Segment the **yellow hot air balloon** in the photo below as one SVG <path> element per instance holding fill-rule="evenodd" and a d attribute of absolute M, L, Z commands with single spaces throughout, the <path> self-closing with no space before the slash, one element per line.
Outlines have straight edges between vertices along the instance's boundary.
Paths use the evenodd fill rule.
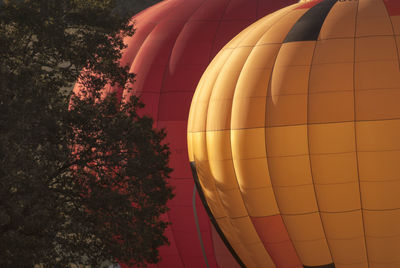
<path fill-rule="evenodd" d="M 192 101 L 188 126 L 188 145 L 194 176 L 206 207 L 223 235 L 247 267 L 296 267 L 377 268 L 400 267 L 400 71 L 399 67 L 400 31 L 400 0 L 321 0 L 295 4 L 265 17 L 243 31 L 224 47 L 208 67 L 200 81 Z"/>

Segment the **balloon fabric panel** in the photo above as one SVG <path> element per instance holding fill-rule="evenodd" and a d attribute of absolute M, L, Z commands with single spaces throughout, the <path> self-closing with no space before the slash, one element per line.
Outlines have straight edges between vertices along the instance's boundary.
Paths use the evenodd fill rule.
<path fill-rule="evenodd" d="M 194 185 L 186 153 L 186 128 L 191 98 L 202 73 L 211 60 L 228 41 L 243 29 L 261 17 L 287 5 L 297 2 L 297 0 L 266 1 L 262 0 L 195 0 L 191 1 L 175 0 L 165 0 L 143 11 L 133 18 L 136 30 L 135 34 L 123 41 L 129 46 L 122 53 L 121 66 L 127 66 L 137 75 L 131 91 L 123 91 L 117 87 L 105 87 L 104 95 L 114 91 L 123 102 L 132 94 L 140 95 L 146 106 L 141 112 L 152 116 L 155 121 L 155 127 L 167 129 L 167 140 L 171 149 L 170 165 L 174 170 L 171 176 L 171 183 L 175 188 L 176 198 L 169 203 L 171 210 L 162 217 L 172 222 L 166 232 L 171 245 L 160 248 L 161 263 L 148 267 L 205 267 L 207 262 L 209 267 L 232 267 L 229 263 L 235 262 L 234 258 L 221 249 L 221 242 L 217 235 L 211 236 L 212 230 L 206 213 L 200 201 L 195 203 L 195 210 L 198 215 L 202 244 L 199 240 L 193 215 L 192 195 Z M 207 165 L 200 165 L 200 170 L 207 170 Z M 240 194 L 237 189 L 232 193 L 233 196 Z M 223 261 L 219 261 L 220 252 L 222 257 Z M 215 197 L 219 194 L 215 188 Z M 203 249 L 207 256 L 202 254 Z"/>
<path fill-rule="evenodd" d="M 229 128 L 229 124 L 227 124 L 226 120 L 221 119 L 219 122 L 218 118 L 223 118 L 219 110 L 217 114 L 212 115 L 217 116 L 207 120 L 207 128 L 212 130 L 217 129 L 220 131 L 207 132 L 206 138 L 206 142 L 208 150 L 213 150 L 214 148 L 218 148 L 218 146 L 215 146 L 215 139 L 220 140 L 224 142 L 224 143 L 228 141 L 228 146 L 222 144 L 221 148 L 229 148 L 229 136 L 226 136 L 226 138 L 221 138 L 224 136 L 224 132 L 219 129 Z M 221 106 L 226 112 L 225 113 L 229 112 L 233 109 L 229 107 L 227 101 L 230 99 L 232 103 L 232 95 L 228 95 L 222 92 L 223 95 L 210 95 L 206 89 L 203 96 L 195 95 L 194 100 L 198 100 L 199 105 L 203 106 L 202 102 L 199 100 L 204 99 L 211 98 L 210 102 L 210 106 L 204 108 L 208 109 L 208 114 L 211 114 L 210 110 L 214 109 L 218 110 Z M 234 86 L 235 79 L 231 79 L 239 75 L 243 75 L 239 72 L 242 70 L 226 69 L 224 76 L 219 76 L 215 78 L 212 78 L 206 81 L 207 84 L 213 83 L 214 88 L 219 88 L 219 85 L 225 85 L 225 81 L 226 82 L 233 85 L 230 87 Z M 220 194 L 220 198 L 229 204 L 230 200 L 232 200 L 232 190 L 229 189 L 234 185 L 232 182 L 224 181 L 224 176 L 218 176 L 217 189 L 227 189 Z M 230 152 L 223 152 L 217 153 L 209 152 L 208 156 L 210 157 L 209 163 L 217 161 L 225 163 L 224 166 L 230 162 L 232 166 L 232 157 Z M 232 61 L 235 63 L 240 62 L 244 62 L 248 60 L 249 54 L 248 49 L 244 48 L 242 49 L 238 48 L 238 52 L 235 54 L 231 53 Z M 243 215 L 244 210 L 238 206 L 232 205 L 232 208 L 225 205 L 225 210 L 228 214 L 231 213 L 231 216 L 235 217 L 236 216 Z M 255 259 L 258 259 L 253 255 L 258 253 L 256 251 L 252 251 L 250 254 L 252 254 L 249 259 L 254 260 L 248 265 L 256 267 L 267 267 L 267 260 L 261 260 L 257 263 L 253 263 Z M 244 239 L 246 244 L 245 248 L 249 248 L 247 245 L 254 243 L 261 246 L 262 244 L 261 240 L 257 239 L 258 235 L 253 238 L 257 240 L 251 240 L 251 235 L 245 235 L 247 236 L 238 239 Z M 252 40 L 254 39 L 257 43 L 257 37 L 260 38 L 265 34 L 265 29 L 259 33 L 255 30 L 248 34 L 252 37 Z M 213 66 L 210 68 L 214 71 L 209 73 L 212 77 L 216 70 L 215 68 L 224 70 L 224 67 L 230 63 L 225 62 L 221 65 L 217 66 Z M 254 194 L 249 194 L 247 200 L 253 199 L 254 206 L 259 209 L 263 206 L 258 202 L 254 198 Z M 292 265 L 301 265 L 297 257 L 290 242 L 289 243 L 289 251 L 291 247 L 294 255 Z M 256 231 L 253 226 L 251 229 L 251 222 L 243 222 L 241 226 L 246 226 L 248 231 L 253 233 Z M 210 165 L 214 176 L 215 175 L 221 173 L 218 169 L 218 164 L 217 163 Z M 200 132 L 198 133 L 194 133 L 192 144 L 197 144 L 197 137 L 205 136 Z M 201 120 L 196 120 L 196 122 L 189 122 L 189 129 L 191 124 L 196 124 L 195 128 L 201 127 L 202 124 L 205 127 Z M 203 163 L 209 159 L 204 159 L 198 155 L 201 159 L 196 159 L 196 162 Z M 234 225 L 238 229 L 238 221 L 233 219 L 230 223 Z M 282 242 L 278 245 L 274 245 L 275 247 L 278 246 L 282 247 L 282 244 L 288 244 L 288 240 L 278 242 Z M 271 25 L 273 24 L 274 20 L 273 18 L 269 18 Z M 232 178 L 232 172 L 229 172 L 230 176 L 226 176 L 226 178 Z M 224 208 L 223 204 L 222 206 L 217 206 L 221 209 Z M 235 208 L 234 214 L 232 214 L 232 209 Z M 224 54 L 223 59 L 227 56 Z M 230 68 L 234 68 L 234 66 L 230 66 Z M 268 191 L 268 187 L 264 190 Z M 229 51 L 225 53 L 230 54 Z M 269 195 L 273 194 L 271 191 Z M 218 215 L 222 214 L 217 212 Z M 209 97 L 205 96 L 209 94 Z M 201 110 L 205 110 L 202 107 Z M 260 181 L 264 181 L 261 178 Z M 238 248 L 236 251 L 240 251 Z M 232 43 L 236 42 L 234 40 Z M 234 246 L 234 243 L 231 244 Z M 202 140 L 205 138 L 201 138 Z M 249 250 L 247 253 L 249 254 Z"/>
<path fill-rule="evenodd" d="M 277 267 L 289 267 L 287 256 L 280 257 L 281 252 L 292 252 L 305 267 L 338 267 L 398 267 L 400 260 L 398 253 L 400 246 L 399 232 L 400 212 L 399 190 L 400 124 L 399 94 L 400 90 L 399 57 L 400 10 L 398 1 L 361 0 L 357 1 L 339 1 L 333 4 L 322 23 L 319 34 L 312 40 L 283 41 L 305 13 L 317 6 L 332 1 L 312 1 L 262 19 L 244 31 L 222 50 L 205 72 L 193 99 L 190 113 L 188 135 L 190 139 L 189 153 L 196 164 L 215 161 L 209 158 L 212 153 L 205 150 L 200 156 L 197 151 L 197 137 L 201 137 L 203 146 L 209 149 L 211 141 L 214 147 L 229 145 L 232 156 L 227 155 L 218 161 L 231 160 L 240 195 L 233 201 L 225 193 L 230 190 L 224 176 L 232 173 L 231 169 L 221 171 L 217 164 L 211 164 L 205 178 L 199 175 L 208 201 L 207 189 L 214 187 L 222 205 L 210 208 L 221 218 L 220 222 L 243 232 L 255 231 Z M 233 233 L 228 233 L 236 247 L 251 242 Z M 251 223 L 240 228 L 234 217 L 251 217 Z M 275 240 L 267 227 L 269 223 L 273 230 L 285 230 L 288 235 L 277 236 Z M 243 260 L 252 259 L 251 252 L 236 250 Z M 280 227 L 272 227 L 272 217 L 282 218 Z M 216 142 L 208 139 L 216 135 L 227 137 Z M 271 25 L 266 22 L 275 16 L 279 18 Z M 287 240 L 294 246 L 282 249 Z M 269 247 L 279 241 L 281 249 Z M 236 202 L 243 202 L 245 215 Z M 234 206 L 238 211 L 232 214 L 230 206 Z M 258 264 L 244 261 L 250 267 Z M 255 34 L 264 28 L 264 34 Z"/>

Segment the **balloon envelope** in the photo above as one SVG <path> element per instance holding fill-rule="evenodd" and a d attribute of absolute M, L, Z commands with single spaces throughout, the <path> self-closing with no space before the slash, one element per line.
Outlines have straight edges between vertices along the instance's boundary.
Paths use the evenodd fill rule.
<path fill-rule="evenodd" d="M 130 71 L 136 74 L 136 81 L 132 86 L 133 92 L 124 92 L 117 88 L 107 88 L 107 92 L 116 92 L 118 96 L 128 99 L 131 93 L 140 95 L 146 106 L 142 112 L 154 118 L 156 127 L 167 129 L 167 141 L 170 145 L 171 153 L 170 165 L 173 169 L 170 182 L 175 188 L 175 197 L 168 205 L 171 209 L 164 217 L 173 223 L 167 230 L 166 234 L 171 244 L 160 249 L 161 261 L 157 267 L 221 267 L 234 267 L 238 265 L 224 245 L 210 223 L 207 215 L 197 195 L 193 201 L 194 184 L 187 155 L 186 129 L 188 113 L 192 96 L 201 75 L 211 60 L 226 43 L 243 29 L 261 17 L 287 5 L 297 2 L 292 0 L 165 0 L 145 10 L 134 17 L 136 32 L 132 37 L 124 40 L 128 47 L 124 50 L 120 65 L 130 66 Z M 195 225 L 200 226 L 201 242 Z M 195 223 L 194 210 L 198 219 Z"/>
<path fill-rule="evenodd" d="M 400 2 L 393 0 L 368 0 L 348 1 L 322 0 L 296 4 L 264 17 L 242 32 L 220 51 L 203 75 L 192 101 L 188 130 L 189 157 L 208 206 L 230 244 L 247 267 L 390 267 L 400 267 L 400 164 L 400 73 L 399 66 Z"/>

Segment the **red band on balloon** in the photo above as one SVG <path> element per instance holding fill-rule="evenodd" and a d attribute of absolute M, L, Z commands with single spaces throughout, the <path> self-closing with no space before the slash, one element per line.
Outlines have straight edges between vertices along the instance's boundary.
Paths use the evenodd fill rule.
<path fill-rule="evenodd" d="M 277 267 L 302 267 L 302 264 L 296 252 L 293 244 L 290 239 L 283 221 L 281 215 L 273 215 L 275 216 L 259 217 L 251 217 L 254 226 L 258 234 L 264 245 Z"/>
<path fill-rule="evenodd" d="M 385 4 L 387 9 L 390 16 L 393 16 L 400 15 L 400 1 L 396 0 L 384 0 L 384 4 Z"/>

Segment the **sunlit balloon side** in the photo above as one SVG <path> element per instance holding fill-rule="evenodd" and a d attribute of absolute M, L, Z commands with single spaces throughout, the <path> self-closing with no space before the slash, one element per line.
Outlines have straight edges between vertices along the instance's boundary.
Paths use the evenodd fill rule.
<path fill-rule="evenodd" d="M 143 113 L 151 115 L 155 121 L 155 127 L 167 129 L 167 141 L 170 145 L 171 151 L 170 165 L 173 170 L 170 182 L 175 188 L 176 197 L 167 205 L 172 209 L 165 215 L 172 224 L 166 233 L 171 245 L 160 248 L 161 261 L 156 267 L 191 267 L 234 267 L 238 265 L 220 239 L 217 233 L 210 224 L 208 217 L 197 195 L 193 198 L 194 185 L 187 155 L 186 136 L 187 119 L 192 95 L 202 74 L 211 60 L 226 43 L 243 29 L 258 19 L 280 8 L 296 2 L 295 0 L 165 0 L 147 9 L 134 17 L 136 33 L 124 41 L 128 45 L 123 54 L 120 64 L 129 66 L 131 71 L 137 75 L 132 92 L 123 92 L 117 88 L 108 88 L 108 92 L 116 91 L 121 97 L 129 99 L 130 94 L 139 94 L 146 106 Z M 199 225 L 201 235 L 199 240 L 196 224 Z M 197 217 L 195 222 L 194 211 Z"/>
<path fill-rule="evenodd" d="M 188 126 L 188 139 L 189 155 L 195 179 L 201 190 L 205 204 L 229 243 L 247 267 L 333 267 L 340 268 L 383 267 L 400 267 L 400 71 L 399 67 L 400 29 L 400 0 L 323 0 L 297 4 L 280 10 L 259 20 L 238 35 L 218 53 L 201 78 L 191 104 Z"/>

